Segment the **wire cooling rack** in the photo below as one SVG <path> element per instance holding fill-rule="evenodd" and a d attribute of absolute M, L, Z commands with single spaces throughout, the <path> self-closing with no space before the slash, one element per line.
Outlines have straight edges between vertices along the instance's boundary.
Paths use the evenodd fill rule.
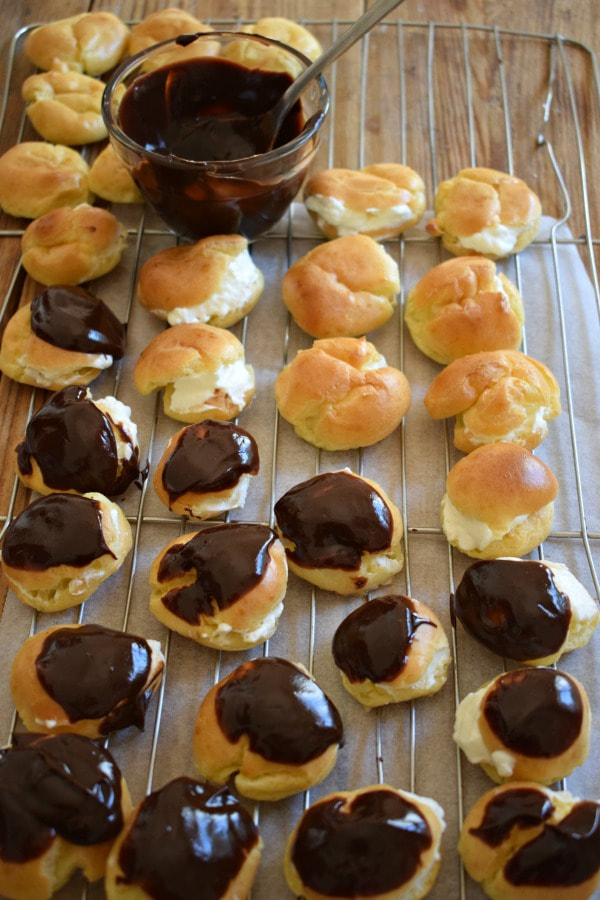
<path fill-rule="evenodd" d="M 449 618 L 449 597 L 469 561 L 448 547 L 439 525 L 439 506 L 447 471 L 457 458 L 448 426 L 428 420 L 421 399 L 439 368 L 415 349 L 401 322 L 405 292 L 445 255 L 421 227 L 386 245 L 400 265 L 402 287 L 397 315 L 370 338 L 389 361 L 406 372 L 414 397 L 403 426 L 381 444 L 354 453 L 322 453 L 300 441 L 276 412 L 272 384 L 283 365 L 311 341 L 289 319 L 279 296 L 280 279 L 290 264 L 320 240 L 298 203 L 277 229 L 252 246 L 254 261 L 265 273 L 266 291 L 252 314 L 235 328 L 257 373 L 257 396 L 240 420 L 260 444 L 261 473 L 244 509 L 231 520 L 272 522 L 273 502 L 294 484 L 317 473 L 346 466 L 379 482 L 403 511 L 405 568 L 394 582 L 376 593 L 393 590 L 423 599 L 439 614 L 451 641 L 453 665 L 447 686 L 435 697 L 367 713 L 344 693 L 329 650 L 334 627 L 362 600 L 323 594 L 290 575 L 284 614 L 272 640 L 248 653 L 216 653 L 168 632 L 148 614 L 148 571 L 154 557 L 169 540 L 192 526 L 162 509 L 150 486 L 154 466 L 177 424 L 163 416 L 158 398 L 139 398 L 132 385 L 132 368 L 141 349 L 161 327 L 135 301 L 136 272 L 145 259 L 175 240 L 157 218 L 141 207 L 114 207 L 114 213 L 129 227 L 129 245 L 120 267 L 91 286 L 128 324 L 127 358 L 91 385 L 95 397 L 113 393 L 130 406 L 139 428 L 142 459 L 149 458 L 150 478 L 141 490 L 131 487 L 121 502 L 134 531 L 134 547 L 123 567 L 84 606 L 55 615 L 35 615 L 7 592 L 0 637 L 0 728 L 8 741 L 19 724 L 8 694 L 8 674 L 14 653 L 28 635 L 58 622 L 99 622 L 160 640 L 167 659 L 165 679 L 149 710 L 145 732 L 112 735 L 108 745 L 122 766 L 135 801 L 178 774 L 193 774 L 191 735 L 198 704 L 210 686 L 245 659 L 265 653 L 303 662 L 336 703 L 344 719 L 346 738 L 335 769 L 322 786 L 284 802 L 251 806 L 265 840 L 265 852 L 252 897 L 257 900 L 287 897 L 280 864 L 285 839 L 308 804 L 331 791 L 383 781 L 436 799 L 445 809 L 447 824 L 440 875 L 431 898 L 481 898 L 482 892 L 465 876 L 455 849 L 461 820 L 473 801 L 492 784 L 457 752 L 451 737 L 455 707 L 466 693 L 502 671 L 503 662 L 475 646 Z M 539 193 L 546 216 L 536 242 L 501 267 L 522 291 L 527 317 L 523 348 L 552 367 L 562 388 L 563 411 L 538 453 L 561 477 L 554 528 L 538 555 L 567 563 L 593 594 L 600 594 L 596 566 L 600 536 L 600 479 L 596 451 L 600 386 L 596 372 L 600 309 L 595 183 L 591 175 L 600 124 L 598 62 L 589 48 L 558 35 L 542 35 L 469 25 L 396 23 L 379 26 L 330 70 L 331 111 L 317 166 L 358 166 L 377 161 L 403 161 L 424 175 L 431 204 L 437 183 L 467 165 L 485 165 L 519 174 Z M 5 525 L 29 500 L 12 475 L 12 449 L 44 393 L 1 379 L 5 450 L 0 514 Z M 2 326 L 17 306 L 33 297 L 37 288 L 20 268 L 18 246 L 23 224 L 4 216 L 0 222 L 5 276 L 0 314 Z M 1 124 L 3 149 L 18 140 L 35 138 L 13 96 L 23 68 L 22 43 L 29 29 L 16 34 L 9 55 Z M 600 671 L 598 639 L 565 659 L 564 666 L 585 684 L 596 716 L 600 711 L 600 699 L 595 687 Z M 600 796 L 595 742 L 589 760 L 563 785 L 582 797 Z M 327 45 L 350 23 L 337 20 L 304 23 Z M 86 887 L 77 881 L 60 895 L 102 897 L 101 885 Z M 214 20 L 215 28 L 236 28 L 242 21 Z M 90 160 L 96 148 L 83 150 Z"/>

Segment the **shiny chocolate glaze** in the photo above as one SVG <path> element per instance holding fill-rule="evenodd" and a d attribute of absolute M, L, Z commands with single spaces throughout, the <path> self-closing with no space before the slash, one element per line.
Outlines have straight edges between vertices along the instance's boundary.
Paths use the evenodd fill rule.
<path fill-rule="evenodd" d="M 2 550 L 2 560 L 6 565 L 18 569 L 41 571 L 60 565 L 83 567 L 107 553 L 116 558 L 103 539 L 101 507 L 97 500 L 73 494 L 56 493 L 40 498 L 29 505 L 11 524 L 6 533 Z"/>
<path fill-rule="evenodd" d="M 241 665 L 218 689 L 215 702 L 218 721 L 225 735 L 232 743 L 236 743 L 243 735 L 247 736 L 251 750 L 267 760 L 284 764 L 301 765 L 321 755 L 333 744 L 341 744 L 343 736 L 342 721 L 336 708 L 317 684 L 297 666 L 283 659 L 262 657 Z"/>
<path fill-rule="evenodd" d="M 126 332 L 125 327 L 105 304 L 82 287 L 63 285 L 49 286 L 33 299 L 31 305 L 31 329 L 37 337 L 55 346 L 68 350 L 91 354 L 105 354 L 119 360 L 125 353 Z"/>
<path fill-rule="evenodd" d="M 158 570 L 158 582 L 163 583 L 191 572 L 196 572 L 196 580 L 190 585 L 170 590 L 162 597 L 162 602 L 167 609 L 185 621 L 197 625 L 203 616 L 213 616 L 215 604 L 218 609 L 227 609 L 258 584 L 267 570 L 270 560 L 269 548 L 276 539 L 274 532 L 265 525 L 246 523 L 232 523 L 213 526 L 200 531 L 186 543 L 174 545 L 165 551 Z"/>
<path fill-rule="evenodd" d="M 490 847 L 497 847 L 507 838 L 513 828 L 517 826 L 524 828 L 542 825 L 552 814 L 554 810 L 553 803 L 543 791 L 530 788 L 512 788 L 503 791 L 490 799 L 486 806 L 481 822 L 477 827 L 470 828 L 469 832 Z"/>
<path fill-rule="evenodd" d="M 421 866 L 421 856 L 432 845 L 432 835 L 429 826 L 417 806 L 387 788 L 376 788 L 357 795 L 351 801 L 334 795 L 313 805 L 303 815 L 291 851 L 291 859 L 304 885 L 313 891 L 326 896 L 338 897 L 377 896 L 396 890 L 407 884 Z"/>
<path fill-rule="evenodd" d="M 257 475 L 259 468 L 259 457 L 256 442 L 248 432 L 233 423 L 205 420 L 182 430 L 174 448 L 166 460 L 162 472 L 162 483 L 171 503 L 187 492 L 207 493 L 218 492 L 235 487 L 243 474 Z"/>
<path fill-rule="evenodd" d="M 381 495 L 363 479 L 346 472 L 338 471 L 319 475 L 293 487 L 278 500 L 274 508 L 278 527 L 285 539 L 294 544 L 294 550 L 287 549 L 288 556 L 299 565 L 312 568 L 339 568 L 351 571 L 360 567 L 362 554 L 383 551 L 389 549 L 393 527 L 392 515 Z"/>
<path fill-rule="evenodd" d="M 570 600 L 556 587 L 551 569 L 541 562 L 530 560 L 497 559 L 477 561 L 467 569 L 455 593 L 454 602 L 456 615 L 467 631 L 491 651 L 501 656 L 521 661 L 540 659 L 557 652 L 565 641 L 571 619 Z"/>
<path fill-rule="evenodd" d="M 36 859 L 47 851 L 57 835 L 75 845 L 90 846 L 115 838 L 123 826 L 121 806 L 121 774 L 113 758 L 108 751 L 86 737 L 72 734 L 47 735 L 15 734 L 12 747 L 0 750 L 0 858 L 9 863 L 24 863 Z"/>
<path fill-rule="evenodd" d="M 541 833 L 523 846 L 509 859 L 504 868 L 504 874 L 507 881 L 515 886 L 548 887 L 569 887 L 581 884 L 595 875 L 600 867 L 600 803 L 583 801 L 577 803 L 566 817 L 556 824 L 547 823 Z"/>
<path fill-rule="evenodd" d="M 483 714 L 492 731 L 509 750 L 531 757 L 549 758 L 560 755 L 570 748 L 580 735 L 583 721 L 584 707 L 580 690 L 567 673 L 548 667 L 537 667 L 511 671 L 499 677 L 484 699 Z"/>
<path fill-rule="evenodd" d="M 75 384 L 64 388 L 51 396 L 47 403 L 33 416 L 27 426 L 25 438 L 17 447 L 17 465 L 22 475 L 29 476 L 32 472 L 32 458 L 37 463 L 46 486 L 57 491 L 75 490 L 81 493 L 96 491 L 109 496 L 123 492 L 139 475 L 139 449 L 117 422 L 111 425 L 112 419 L 95 405 L 87 388 Z M 119 460 L 115 430 L 123 441 L 132 447 L 131 458 Z"/>
<path fill-rule="evenodd" d="M 376 683 L 394 680 L 406 666 L 412 642 L 418 628 L 422 626 L 437 627 L 430 619 L 420 617 L 415 613 L 412 599 L 398 595 L 386 595 L 374 599 L 360 606 L 344 619 L 334 634 L 332 647 L 335 663 L 346 675 L 351 683 L 369 680 Z"/>
<path fill-rule="evenodd" d="M 248 855 L 259 842 L 258 831 L 250 815 L 227 788 L 218 788 L 180 776 L 145 798 L 120 848 L 118 860 L 123 875 L 117 876 L 117 884 L 135 885 L 155 900 L 189 900 L 194 897 L 218 900 L 224 895 L 230 882 L 240 871 Z"/>
<path fill-rule="evenodd" d="M 172 163 L 172 156 L 191 161 L 238 160 L 259 153 L 265 136 L 246 118 L 270 109 L 293 80 L 288 73 L 249 68 L 222 57 L 204 57 L 169 64 L 136 78 L 125 94 L 119 108 L 119 124 L 123 132 L 153 155 L 144 157 L 131 173 L 145 195 L 163 218 L 176 232 L 197 239 L 208 234 L 239 233 L 251 238 L 279 219 L 301 187 L 309 160 L 294 176 L 282 170 L 280 179 L 266 184 L 245 175 L 243 166 L 231 176 L 221 175 L 210 166 L 190 168 Z M 286 118 L 276 141 L 276 147 L 285 144 L 300 134 L 304 125 L 303 107 L 297 102 Z M 261 172 L 257 167 L 256 178 L 260 180 Z"/>
<path fill-rule="evenodd" d="M 152 692 L 150 687 L 145 689 L 151 664 L 151 648 L 144 639 L 98 625 L 91 624 L 56 630 L 46 637 L 36 661 L 37 676 L 44 689 L 65 711 L 72 723 L 85 719 L 105 719 L 98 730 L 104 734 L 134 725 L 143 730 L 146 708 Z"/>

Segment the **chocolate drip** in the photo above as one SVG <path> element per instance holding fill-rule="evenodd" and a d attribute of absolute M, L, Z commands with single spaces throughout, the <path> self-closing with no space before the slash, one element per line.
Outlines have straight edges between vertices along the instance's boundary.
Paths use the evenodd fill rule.
<path fill-rule="evenodd" d="M 151 694 L 150 687 L 144 691 L 151 663 L 151 650 L 145 639 L 96 625 L 83 625 L 76 628 L 65 628 L 54 631 L 45 640 L 36 661 L 36 671 L 40 682 L 46 691 L 65 711 L 72 723 L 85 719 L 106 718 L 99 729 L 104 734 L 133 725 L 143 730 L 146 707 Z"/>
<path fill-rule="evenodd" d="M 331 797 L 315 804 L 303 815 L 292 849 L 292 860 L 304 884 L 314 892 L 334 897 L 378 896 L 401 888 L 416 874 L 422 863 L 421 856 L 432 845 L 432 834 L 427 822 L 417 807 L 392 791 L 381 788 L 360 794 L 350 801 L 341 797 Z"/>
<path fill-rule="evenodd" d="M 557 824 L 546 824 L 542 833 L 520 848 L 507 862 L 504 872 L 507 881 L 515 886 L 558 887 L 566 888 L 581 884 L 595 875 L 600 867 L 600 804 L 593 802 L 585 801 L 577 803 L 569 814 Z"/>
<path fill-rule="evenodd" d="M 351 682 L 371 681 L 376 683 L 394 680 L 406 666 L 412 642 L 419 627 L 427 625 L 433 628 L 438 627 L 430 620 L 416 615 L 412 599 L 398 595 L 388 595 L 373 599 L 354 610 L 340 625 L 334 635 L 332 647 L 335 663 L 346 675 Z"/>
<path fill-rule="evenodd" d="M 158 581 L 162 583 L 195 571 L 196 579 L 193 584 L 168 591 L 162 598 L 163 605 L 180 618 L 192 624 L 198 624 L 203 616 L 214 616 L 215 606 L 222 610 L 231 606 L 241 597 L 256 586 L 265 574 L 270 561 L 269 549 L 275 539 L 273 531 L 266 526 L 247 523 L 234 523 L 210 527 L 200 531 L 187 543 L 175 545 L 166 551 L 161 561 L 158 572 Z"/>
<path fill-rule="evenodd" d="M 31 305 L 31 329 L 38 338 L 63 349 L 92 354 L 107 354 L 118 360 L 124 355 L 126 335 L 125 327 L 105 304 L 82 287 L 62 285 L 56 285 L 47 288 L 33 299 Z"/>
<path fill-rule="evenodd" d="M 243 736 L 247 736 L 251 750 L 269 761 L 287 764 L 300 765 L 318 757 L 331 745 L 341 743 L 343 734 L 342 723 L 338 711 L 318 685 L 294 664 L 280 658 L 260 658 L 240 666 L 218 690 L 216 698 L 216 714 L 222 730 L 233 744 Z"/>
<path fill-rule="evenodd" d="M 75 490 L 81 493 L 97 491 L 109 496 L 123 492 L 139 475 L 139 451 L 119 423 L 113 423 L 123 440 L 133 448 L 130 458 L 121 460 L 120 473 L 117 444 L 110 418 L 92 402 L 87 388 L 73 384 L 52 395 L 47 403 L 36 413 L 28 424 L 24 441 L 17 446 L 17 464 L 22 475 L 32 475 L 32 457 L 39 467 L 46 487 L 59 491 Z"/>
<path fill-rule="evenodd" d="M 123 825 L 121 806 L 121 774 L 111 754 L 88 738 L 72 734 L 51 735 L 14 735 L 13 747 L 0 750 L 0 858 L 9 863 L 24 863 L 36 859 L 47 851 L 57 835 L 76 845 L 88 846 L 116 838 Z"/>
<path fill-rule="evenodd" d="M 558 651 L 565 641 L 571 619 L 571 610 L 568 598 L 557 589 L 551 569 L 542 562 L 527 560 L 498 559 L 477 561 L 467 569 L 455 593 L 455 611 L 465 629 L 490 650 L 499 655 L 520 661 L 541 659 Z"/>
<path fill-rule="evenodd" d="M 546 667 L 513 670 L 499 677 L 485 699 L 483 713 L 490 728 L 507 748 L 529 757 L 549 758 L 560 755 L 572 746 L 580 734 L 583 720 L 583 702 L 578 687 L 565 672 Z"/>
<path fill-rule="evenodd" d="M 207 900 L 217 900 L 226 894 L 229 883 L 240 871 L 248 855 L 258 843 L 258 832 L 250 815 L 226 788 L 220 789 L 180 776 L 144 799 L 120 849 L 118 861 L 123 874 L 117 877 L 117 883 L 135 885 L 155 900 L 189 900 L 200 895 Z"/>
<path fill-rule="evenodd" d="M 232 423 L 208 420 L 187 427 L 182 431 L 173 450 L 163 466 L 162 482 L 171 503 L 189 491 L 201 493 L 217 492 L 235 487 L 243 474 L 257 475 L 259 468 L 258 448 L 254 439 L 248 432 Z"/>
<path fill-rule="evenodd" d="M 279 529 L 286 539 L 294 544 L 294 550 L 287 550 L 288 556 L 300 565 L 315 568 L 337 568 L 352 570 L 359 568 L 362 554 L 383 551 L 389 549 L 393 525 L 391 512 L 379 493 L 364 480 L 345 472 L 332 472 L 319 475 L 292 488 L 276 502 L 274 509 Z"/>
<path fill-rule="evenodd" d="M 72 494 L 57 493 L 40 498 L 29 505 L 12 523 L 6 533 L 2 550 L 3 563 L 14 568 L 41 571 L 60 565 L 83 567 L 106 554 L 116 557 L 104 541 L 100 503 L 94 499 Z"/>
<path fill-rule="evenodd" d="M 486 844 L 491 847 L 497 847 L 507 838 L 513 828 L 517 826 L 524 828 L 543 824 L 552 814 L 554 809 L 552 802 L 545 793 L 540 790 L 525 788 L 517 788 L 504 791 L 490 800 L 485 809 L 480 825 L 469 829 L 470 833 Z"/>

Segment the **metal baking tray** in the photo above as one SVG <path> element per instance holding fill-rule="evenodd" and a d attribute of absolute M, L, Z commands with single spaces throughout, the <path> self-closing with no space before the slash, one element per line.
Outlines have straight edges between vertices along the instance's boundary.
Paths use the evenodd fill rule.
<path fill-rule="evenodd" d="M 280 368 L 310 341 L 289 319 L 279 295 L 279 280 L 289 265 L 319 240 L 298 203 L 275 231 L 252 245 L 254 260 L 265 273 L 267 287 L 255 311 L 234 329 L 257 371 L 257 396 L 239 422 L 254 434 L 261 452 L 260 482 L 235 520 L 272 522 L 273 503 L 288 487 L 319 472 L 347 466 L 380 482 L 403 511 L 405 570 L 385 589 L 419 597 L 435 609 L 447 629 L 454 657 L 448 685 L 435 697 L 367 713 L 344 693 L 329 650 L 334 626 L 361 600 L 322 594 L 290 575 L 285 611 L 274 638 L 251 653 L 216 653 L 168 632 L 148 614 L 148 570 L 155 555 L 173 536 L 194 526 L 165 512 L 154 496 L 150 478 L 141 491 L 131 486 L 122 502 L 134 532 L 134 548 L 122 569 L 83 606 L 55 616 L 32 613 L 7 592 L 0 641 L 1 679 L 0 729 L 6 743 L 19 726 L 7 689 L 9 665 L 19 645 L 30 633 L 58 622 L 97 621 L 161 640 L 167 658 L 166 677 L 148 712 L 145 732 L 112 735 L 108 745 L 124 769 L 134 800 L 178 774 L 194 774 L 190 736 L 200 699 L 214 682 L 251 655 L 270 654 L 302 661 L 337 704 L 345 723 L 346 741 L 332 775 L 309 793 L 275 804 L 250 804 L 265 839 L 265 852 L 252 897 L 257 900 L 289 896 L 280 867 L 284 840 L 307 805 L 330 791 L 383 781 L 437 799 L 447 812 L 442 868 L 431 898 L 481 898 L 482 892 L 465 876 L 455 849 L 461 820 L 473 801 L 492 784 L 457 752 L 451 737 L 455 707 L 462 697 L 502 670 L 503 662 L 482 651 L 450 620 L 449 597 L 469 560 L 449 548 L 440 529 L 438 510 L 447 471 L 457 458 L 448 426 L 428 420 L 421 399 L 439 368 L 417 352 L 402 324 L 402 307 L 407 288 L 444 257 L 438 245 L 419 228 L 386 245 L 400 265 L 402 284 L 398 311 L 385 327 L 369 336 L 390 362 L 406 371 L 413 391 L 413 404 L 402 426 L 387 441 L 359 452 L 325 453 L 301 442 L 277 413 L 271 387 Z M 600 118 L 597 59 L 591 50 L 560 35 L 543 35 L 470 25 L 400 22 L 380 25 L 328 71 L 332 107 L 317 165 L 358 167 L 385 159 L 408 163 L 425 177 L 430 206 L 437 183 L 466 165 L 487 165 L 520 175 L 539 193 L 547 219 L 534 245 L 502 266 L 523 292 L 527 314 L 523 349 L 551 365 L 562 386 L 563 414 L 538 452 L 562 477 L 554 528 L 538 555 L 566 562 L 592 593 L 600 593 L 596 568 L 600 536 L 600 473 L 594 448 L 599 424 L 599 383 L 593 363 L 600 333 L 595 184 L 591 176 Z M 129 229 L 129 247 L 119 268 L 90 287 L 128 321 L 128 353 L 122 362 L 91 385 L 95 397 L 112 392 L 130 406 L 140 430 L 141 455 L 152 468 L 177 424 L 163 416 L 158 398 L 139 398 L 132 385 L 132 367 L 145 342 L 160 328 L 135 301 L 136 271 L 143 260 L 175 239 L 147 209 L 121 206 L 113 210 Z M 0 387 L 6 417 L 1 519 L 5 526 L 29 499 L 12 475 L 12 448 L 44 394 L 1 378 Z M 3 258 L 1 324 L 37 290 L 19 265 L 20 222 L 0 219 Z M 3 151 L 14 141 L 35 138 L 14 95 L 19 79 L 30 72 L 21 54 L 27 28 L 14 36 L 7 64 L 0 137 Z M 587 686 L 594 714 L 599 714 L 600 649 L 598 639 L 560 662 Z M 582 797 L 600 794 L 593 738 L 591 758 L 563 785 Z M 304 21 L 325 45 L 351 23 L 343 20 Z M 60 896 L 102 897 L 102 888 L 75 881 Z M 237 28 L 243 21 L 213 20 L 214 28 Z"/>

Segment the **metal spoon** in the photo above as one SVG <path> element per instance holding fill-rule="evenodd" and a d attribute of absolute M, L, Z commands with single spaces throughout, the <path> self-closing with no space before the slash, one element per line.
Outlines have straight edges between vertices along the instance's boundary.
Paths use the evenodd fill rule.
<path fill-rule="evenodd" d="M 323 53 L 294 80 L 271 109 L 257 117 L 256 132 L 262 136 L 263 153 L 273 148 L 282 124 L 290 110 L 308 84 L 330 63 L 336 59 L 355 43 L 387 14 L 401 4 L 404 0 L 376 0 L 376 2 Z"/>

